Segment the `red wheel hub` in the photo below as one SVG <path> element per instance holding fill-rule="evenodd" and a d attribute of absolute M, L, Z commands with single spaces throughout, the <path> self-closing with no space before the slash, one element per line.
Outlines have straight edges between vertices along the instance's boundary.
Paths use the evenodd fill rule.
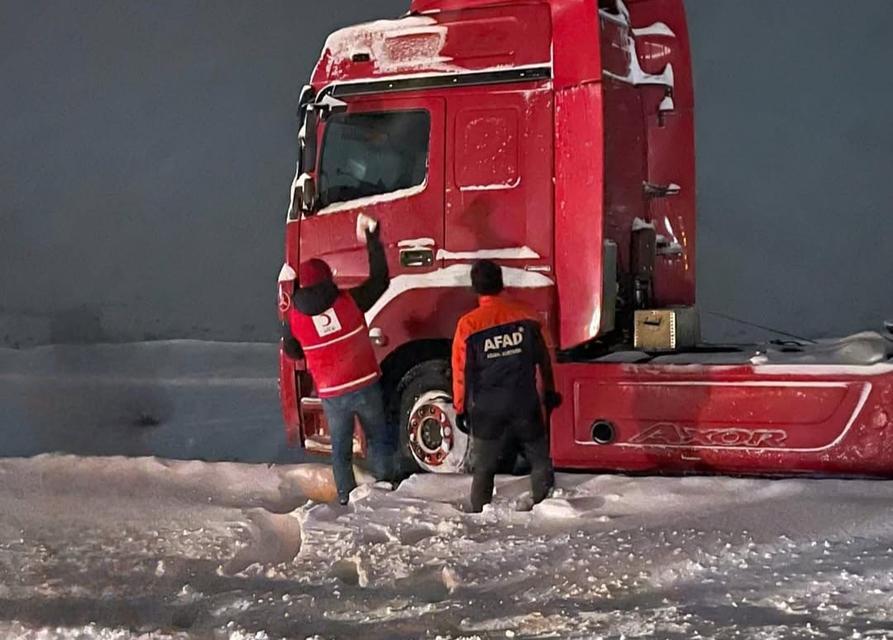
<path fill-rule="evenodd" d="M 431 403 L 418 406 L 409 418 L 409 442 L 417 458 L 432 466 L 442 465 L 454 447 L 453 426 L 448 415 L 436 404 Z"/>

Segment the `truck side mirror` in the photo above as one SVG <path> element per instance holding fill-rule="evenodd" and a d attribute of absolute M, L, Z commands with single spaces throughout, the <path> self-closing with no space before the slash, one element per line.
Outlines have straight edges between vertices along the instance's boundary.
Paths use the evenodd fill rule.
<path fill-rule="evenodd" d="M 315 180 L 311 175 L 305 173 L 301 177 L 296 188 L 300 190 L 300 193 L 296 195 L 301 205 L 302 210 L 306 215 L 314 212 L 317 201 L 317 192 Z"/>
<path fill-rule="evenodd" d="M 309 214 L 313 213 L 316 206 L 317 197 L 315 181 L 311 174 L 303 173 L 295 181 L 292 186 L 291 203 L 288 214 L 288 220 L 293 221 L 299 219 L 300 213 Z"/>
<path fill-rule="evenodd" d="M 316 167 L 318 114 L 314 106 L 309 106 L 306 111 L 303 125 L 299 134 L 300 154 L 301 171 L 305 173 L 315 171 Z"/>

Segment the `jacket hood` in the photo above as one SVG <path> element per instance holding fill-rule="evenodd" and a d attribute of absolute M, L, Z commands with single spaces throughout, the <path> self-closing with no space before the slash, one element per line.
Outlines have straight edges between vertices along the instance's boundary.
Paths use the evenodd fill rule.
<path fill-rule="evenodd" d="M 311 316 L 317 316 L 333 306 L 339 294 L 339 291 L 333 280 L 330 278 L 314 285 L 305 287 L 297 287 L 294 292 L 293 301 L 294 306 L 300 313 Z"/>

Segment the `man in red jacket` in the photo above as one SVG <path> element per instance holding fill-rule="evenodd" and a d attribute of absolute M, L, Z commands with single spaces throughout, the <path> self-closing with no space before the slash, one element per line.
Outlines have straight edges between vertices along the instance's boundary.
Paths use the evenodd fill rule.
<path fill-rule="evenodd" d="M 537 368 L 542 379 L 545 409 L 550 410 L 560 405 L 561 397 L 555 391 L 551 362 L 539 320 L 534 312 L 504 294 L 501 268 L 490 260 L 480 260 L 471 269 L 472 287 L 479 297 L 479 307 L 459 319 L 452 349 L 453 400 L 460 422 L 468 415 L 473 442 L 474 469 L 471 500 L 472 510 L 479 513 L 492 498 L 495 474 L 504 452 L 521 448 L 532 467 L 531 484 L 533 502 L 538 503 L 547 496 L 553 485 L 553 471 L 549 453 L 541 401 L 537 386 Z"/>
<path fill-rule="evenodd" d="M 318 258 L 300 263 L 292 304 L 283 327 L 283 345 L 286 355 L 294 359 L 304 358 L 322 403 L 332 441 L 333 470 L 340 503 L 346 506 L 351 491 L 357 486 L 352 466 L 354 422 L 357 417 L 366 436 L 370 463 L 377 480 L 393 481 L 396 438 L 386 419 L 380 382 L 381 372 L 373 349 L 364 315 L 389 287 L 389 274 L 383 245 L 380 240 L 380 225 L 374 224 L 375 229 L 365 231 L 371 276 L 364 283 L 350 290 L 341 290 L 335 285 L 329 264 Z"/>

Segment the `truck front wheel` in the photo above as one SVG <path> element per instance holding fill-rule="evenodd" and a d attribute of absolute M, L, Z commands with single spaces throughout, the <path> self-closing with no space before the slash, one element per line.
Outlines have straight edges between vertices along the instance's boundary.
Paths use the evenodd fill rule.
<path fill-rule="evenodd" d="M 400 400 L 399 426 L 401 452 L 410 473 L 421 470 L 434 473 L 463 473 L 467 470 L 470 444 L 470 437 L 457 427 L 455 410 L 452 403 L 448 363 L 442 360 L 429 360 L 414 367 L 404 376 L 398 388 Z"/>

